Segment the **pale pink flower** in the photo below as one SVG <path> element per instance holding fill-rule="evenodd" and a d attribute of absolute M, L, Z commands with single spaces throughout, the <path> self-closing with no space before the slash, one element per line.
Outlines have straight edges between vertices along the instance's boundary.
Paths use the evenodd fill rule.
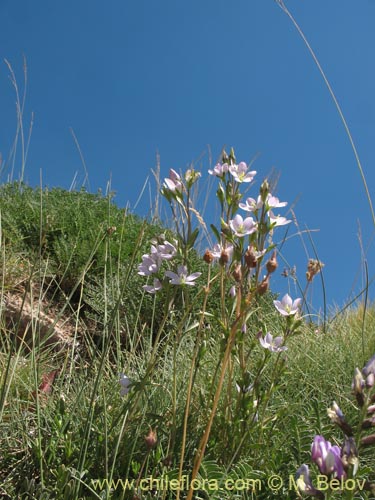
<path fill-rule="evenodd" d="M 283 340 L 282 336 L 276 337 L 274 340 L 272 335 L 269 331 L 265 336 L 263 339 L 263 337 L 259 337 L 259 341 L 263 348 L 267 349 L 271 352 L 281 352 L 287 350 L 287 346 L 282 346 Z"/>
<path fill-rule="evenodd" d="M 187 267 L 184 265 L 180 265 L 177 270 L 177 274 L 171 271 L 166 271 L 165 275 L 170 278 L 170 283 L 174 285 L 186 285 L 193 286 L 195 285 L 195 281 L 202 273 L 198 272 L 188 275 Z"/>
<path fill-rule="evenodd" d="M 226 163 L 223 164 L 219 163 L 215 165 L 216 166 L 212 169 L 208 170 L 208 173 L 215 176 L 220 177 L 224 176 L 225 173 L 228 172 L 228 164 Z"/>
<path fill-rule="evenodd" d="M 240 162 L 238 165 L 234 164 L 229 166 L 229 171 L 237 182 L 240 183 L 245 182 L 247 183 L 252 181 L 257 172 L 256 171 L 252 171 L 248 172 L 248 168 L 245 162 Z"/>
<path fill-rule="evenodd" d="M 164 181 L 164 187 L 168 190 L 172 192 L 181 191 L 182 189 L 182 184 L 180 175 L 174 170 L 170 168 L 169 177 L 170 178 L 165 178 Z"/>
<path fill-rule="evenodd" d="M 263 207 L 263 202 L 260 195 L 259 195 L 256 200 L 252 198 L 251 197 L 247 198 L 245 203 L 239 203 L 239 207 L 243 210 L 250 212 L 254 212 L 258 210 Z"/>
<path fill-rule="evenodd" d="M 284 217 L 277 215 L 279 216 L 275 216 L 270 210 L 269 214 L 270 222 L 272 226 L 273 227 L 282 226 L 290 223 L 292 221 L 290 220 L 289 220 Z"/>
<path fill-rule="evenodd" d="M 302 298 L 298 298 L 293 301 L 291 297 L 287 294 L 285 294 L 281 301 L 277 300 L 273 301 L 274 305 L 281 315 L 285 316 L 289 316 L 294 315 L 298 312 L 302 302 Z"/>
<path fill-rule="evenodd" d="M 254 233 L 257 229 L 257 225 L 252 217 L 248 217 L 243 219 L 241 215 L 237 214 L 232 221 L 231 219 L 229 223 L 232 230 L 236 236 L 241 237 Z"/>
<path fill-rule="evenodd" d="M 154 294 L 162 288 L 162 284 L 159 279 L 155 278 L 153 284 L 153 286 L 149 285 L 145 285 L 142 287 L 145 291 L 149 293 Z"/>

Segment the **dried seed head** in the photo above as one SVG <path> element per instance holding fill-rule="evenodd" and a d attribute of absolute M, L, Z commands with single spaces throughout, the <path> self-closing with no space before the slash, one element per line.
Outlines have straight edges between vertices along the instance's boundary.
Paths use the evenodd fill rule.
<path fill-rule="evenodd" d="M 275 250 L 272 255 L 270 259 L 267 261 L 266 266 L 267 272 L 270 274 L 274 272 L 277 269 L 278 265 L 276 257 L 276 250 Z"/>
<path fill-rule="evenodd" d="M 242 267 L 240 263 L 237 263 L 235 266 L 234 270 L 232 274 L 236 282 L 240 283 L 242 279 Z"/>
<path fill-rule="evenodd" d="M 257 264 L 257 259 L 256 254 L 255 254 L 253 245 L 250 245 L 245 253 L 244 258 L 246 263 L 249 268 L 255 268 Z"/>
<path fill-rule="evenodd" d="M 206 250 L 204 254 L 203 259 L 207 264 L 211 264 L 214 259 L 214 258 L 210 250 Z"/>
<path fill-rule="evenodd" d="M 307 267 L 306 277 L 308 282 L 312 282 L 314 276 L 318 274 L 324 266 L 324 265 L 325 264 L 318 260 L 314 259 L 309 259 Z"/>
<path fill-rule="evenodd" d="M 268 274 L 257 287 L 257 294 L 261 296 L 265 294 L 269 288 L 269 285 L 270 275 Z"/>
<path fill-rule="evenodd" d="M 230 258 L 230 254 L 228 250 L 224 248 L 221 253 L 221 255 L 219 261 L 220 264 L 223 265 L 228 263 Z"/>

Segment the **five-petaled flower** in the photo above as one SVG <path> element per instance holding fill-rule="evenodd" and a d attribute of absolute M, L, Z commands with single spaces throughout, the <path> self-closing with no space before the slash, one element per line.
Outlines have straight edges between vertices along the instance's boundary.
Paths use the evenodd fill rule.
<path fill-rule="evenodd" d="M 265 336 L 264 338 L 260 336 L 259 341 L 263 348 L 267 349 L 271 352 L 281 352 L 287 350 L 287 346 L 282 346 L 284 340 L 281 336 L 277 337 L 274 340 L 272 335 L 269 331 Z"/>
<path fill-rule="evenodd" d="M 279 312 L 281 314 L 284 316 L 288 316 L 295 315 L 299 310 L 302 300 L 301 298 L 298 298 L 293 301 L 289 295 L 285 294 L 281 301 L 277 300 L 273 301 L 274 305 Z"/>
<path fill-rule="evenodd" d="M 236 236 L 241 237 L 254 233 L 257 229 L 257 225 L 252 217 L 248 217 L 243 219 L 241 215 L 237 214 L 229 223 L 230 227 Z"/>
<path fill-rule="evenodd" d="M 240 162 L 238 165 L 234 164 L 229 166 L 229 171 L 235 180 L 235 181 L 239 183 L 243 183 L 243 182 L 247 183 L 252 181 L 257 172 L 256 171 L 252 171 L 248 172 L 248 167 L 245 162 Z"/>
<path fill-rule="evenodd" d="M 177 285 L 188 285 L 193 286 L 195 285 L 195 281 L 202 273 L 198 272 L 188 275 L 187 267 L 184 265 L 180 265 L 177 270 L 177 274 L 171 271 L 166 271 L 165 275 L 170 278 L 170 284 Z"/>

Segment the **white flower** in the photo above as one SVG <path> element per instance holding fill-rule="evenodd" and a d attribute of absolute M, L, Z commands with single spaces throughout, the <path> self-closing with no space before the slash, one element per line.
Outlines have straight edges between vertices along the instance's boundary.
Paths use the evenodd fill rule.
<path fill-rule="evenodd" d="M 257 229 L 257 225 L 252 217 L 248 217 L 243 219 L 241 215 L 237 214 L 232 221 L 231 219 L 229 223 L 232 230 L 236 236 L 241 237 L 254 233 Z"/>
<path fill-rule="evenodd" d="M 299 310 L 302 300 L 301 298 L 298 298 L 293 301 L 291 297 L 287 294 L 285 294 L 281 301 L 278 300 L 274 300 L 273 302 L 277 310 L 284 316 L 288 316 L 296 314 Z"/>
<path fill-rule="evenodd" d="M 195 284 L 195 280 L 203 273 L 197 272 L 187 276 L 187 267 L 183 265 L 179 265 L 177 270 L 177 274 L 171 271 L 166 271 L 165 275 L 170 278 L 170 283 L 174 285 L 185 285 L 194 286 Z"/>
<path fill-rule="evenodd" d="M 259 337 L 259 341 L 263 348 L 267 349 L 272 352 L 281 352 L 287 350 L 287 346 L 280 346 L 283 342 L 283 338 L 281 336 L 277 337 L 274 340 L 272 334 L 268 332 L 263 339 L 263 337 Z"/>

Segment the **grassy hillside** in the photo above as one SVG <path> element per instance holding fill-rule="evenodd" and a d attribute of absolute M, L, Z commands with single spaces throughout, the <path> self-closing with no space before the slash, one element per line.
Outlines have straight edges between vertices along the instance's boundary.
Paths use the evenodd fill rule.
<path fill-rule="evenodd" d="M 291 479 L 303 463 L 309 464 L 314 482 L 319 469 L 311 460 L 311 444 L 317 434 L 342 447 L 344 435 L 326 414 L 335 400 L 350 423 L 360 456 L 358 471 L 354 472 L 356 455 L 352 448 L 344 477 L 374 480 L 374 452 L 362 439 L 371 433 L 372 421 L 362 430 L 374 391 L 357 380 L 354 395 L 351 387 L 355 368 L 362 368 L 375 351 L 375 314 L 372 308 L 347 310 L 325 325 L 311 322 L 301 301 L 294 311 L 282 315 L 275 305 L 276 291 L 271 291 L 275 243 L 268 244 L 274 228 L 266 209 L 259 213 L 257 230 L 247 236 L 254 252 L 266 252 L 252 263 L 248 247 L 232 227 L 241 197 L 226 177 L 221 178 L 223 219 L 220 229 L 213 229 L 222 245 L 218 257 L 208 251 L 203 260 L 194 249 L 199 226 L 194 224 L 186 204 L 197 178 L 192 171 L 183 177 L 171 175 L 163 191 L 178 222 L 173 233 L 157 224 L 151 224 L 116 206 L 110 197 L 55 189 L 33 189 L 26 185 L 6 184 L 0 187 L 1 259 L 0 431 L 0 494 L 2 498 L 74 499 L 83 498 L 163 499 L 190 498 L 205 499 L 298 498 Z M 347 490 L 315 492 L 318 498 L 375 498 L 369 493 Z M 259 195 L 268 200 L 269 188 L 264 182 Z M 273 487 L 268 481 L 276 474 L 282 483 Z M 270 346 L 264 343 L 268 332 L 274 335 Z M 157 270 L 138 274 L 158 262 Z M 234 248 L 230 256 L 225 253 L 231 244 Z M 280 335 L 281 343 L 272 343 Z M 184 274 L 178 266 L 186 266 Z"/>

